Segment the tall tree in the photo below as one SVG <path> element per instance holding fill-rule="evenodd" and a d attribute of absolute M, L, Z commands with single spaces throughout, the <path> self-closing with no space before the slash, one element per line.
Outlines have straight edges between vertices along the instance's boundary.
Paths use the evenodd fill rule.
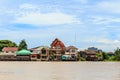
<path fill-rule="evenodd" d="M 114 53 L 115 54 L 116 60 L 120 61 L 120 49 L 118 48 L 117 48 Z"/>
<path fill-rule="evenodd" d="M 103 60 L 109 60 L 109 56 L 106 52 L 102 52 Z"/>
<path fill-rule="evenodd" d="M 27 49 L 27 45 L 25 40 L 21 40 L 21 41 L 18 47 L 18 50 Z"/>
<path fill-rule="evenodd" d="M 9 40 L 0 40 L 0 50 L 1 52 L 3 48 L 6 47 L 17 47 L 17 44 L 16 43 Z"/>

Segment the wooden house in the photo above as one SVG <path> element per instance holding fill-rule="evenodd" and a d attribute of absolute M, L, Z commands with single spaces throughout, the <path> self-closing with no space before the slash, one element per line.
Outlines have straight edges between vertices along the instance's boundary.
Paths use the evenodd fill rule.
<path fill-rule="evenodd" d="M 32 52 L 30 55 L 30 60 L 33 61 L 37 61 L 37 55 L 39 54 Z"/>
<path fill-rule="evenodd" d="M 95 51 L 86 50 L 84 51 L 80 51 L 80 53 L 79 53 L 81 57 L 85 58 L 87 61 L 98 61 L 98 59 L 97 55 Z"/>
<path fill-rule="evenodd" d="M 4 53 L 0 53 L 0 61 L 16 61 L 16 54 L 12 53 L 6 54 Z"/>
<path fill-rule="evenodd" d="M 60 61 L 63 54 L 65 54 L 65 47 L 64 43 L 57 38 L 51 43 L 50 47 L 51 45 L 50 52 L 50 60 Z"/>
<path fill-rule="evenodd" d="M 33 53 L 36 53 L 37 57 L 37 60 L 44 61 L 48 61 L 49 59 L 49 47 L 47 46 L 40 46 L 36 47 L 29 50 Z M 32 58 L 32 55 L 36 55 L 35 54 L 31 54 L 31 56 Z"/>
<path fill-rule="evenodd" d="M 78 49 L 76 47 L 72 46 L 67 46 L 69 47 L 66 47 L 65 55 L 63 55 L 64 57 L 62 58 L 66 57 L 66 60 L 73 60 L 71 61 L 75 60 L 73 61 L 77 60 L 78 54 Z M 68 58 L 67 59 L 67 57 L 68 57 Z"/>
<path fill-rule="evenodd" d="M 0 60 L 3 61 L 15 61 L 16 59 L 16 53 L 18 49 L 17 47 L 4 47 L 2 50 L 1 54 L 0 52 Z"/>

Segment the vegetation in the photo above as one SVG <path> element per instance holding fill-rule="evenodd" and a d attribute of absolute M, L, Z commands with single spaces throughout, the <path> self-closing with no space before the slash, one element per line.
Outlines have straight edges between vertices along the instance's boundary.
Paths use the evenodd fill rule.
<path fill-rule="evenodd" d="M 78 56 L 78 61 L 85 61 L 87 60 L 79 55 Z"/>
<path fill-rule="evenodd" d="M 6 47 L 17 47 L 17 44 L 16 43 L 9 40 L 0 40 L 0 50 L 1 52 L 3 48 Z"/>
<path fill-rule="evenodd" d="M 118 48 L 117 48 L 114 53 L 115 55 L 115 59 L 118 61 L 120 61 L 120 49 Z"/>
<path fill-rule="evenodd" d="M 27 51 L 27 45 L 25 40 L 21 40 L 21 41 L 18 47 L 18 50 L 26 49 Z"/>
<path fill-rule="evenodd" d="M 103 60 L 103 56 L 102 53 L 96 53 L 96 57 L 97 56 L 99 61 L 102 61 Z"/>
<path fill-rule="evenodd" d="M 79 57 L 79 61 L 86 61 L 86 59 L 82 57 Z"/>
<path fill-rule="evenodd" d="M 103 54 L 103 60 L 106 61 L 120 61 L 120 49 L 118 48 L 117 48 L 114 53 L 114 54 L 110 56 L 110 55 L 104 52 L 103 52 L 102 56 Z"/>
<path fill-rule="evenodd" d="M 109 56 L 109 61 L 117 61 L 116 58 L 116 56 L 111 56 L 110 58 Z"/>
<path fill-rule="evenodd" d="M 54 61 L 54 59 L 55 57 L 53 52 L 51 50 L 50 53 L 49 61 Z"/>
<path fill-rule="evenodd" d="M 110 57 L 106 52 L 102 52 L 103 59 L 104 61 L 108 61 Z"/>

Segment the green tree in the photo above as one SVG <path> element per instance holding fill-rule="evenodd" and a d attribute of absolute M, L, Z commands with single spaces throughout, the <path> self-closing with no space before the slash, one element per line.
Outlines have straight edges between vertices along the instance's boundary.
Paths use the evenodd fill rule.
<path fill-rule="evenodd" d="M 117 48 L 114 53 L 115 54 L 116 60 L 120 61 L 120 49 L 118 48 Z"/>
<path fill-rule="evenodd" d="M 109 56 L 106 52 L 102 52 L 103 60 L 109 60 Z"/>
<path fill-rule="evenodd" d="M 6 47 L 17 47 L 17 44 L 16 43 L 9 40 L 0 40 L 0 50 L 1 52 L 3 48 Z"/>
<path fill-rule="evenodd" d="M 18 50 L 27 49 L 27 45 L 25 40 L 21 40 L 21 41 L 18 47 Z"/>
<path fill-rule="evenodd" d="M 96 57 L 97 56 L 99 61 L 102 61 L 103 59 L 103 54 L 101 53 L 96 53 Z"/>

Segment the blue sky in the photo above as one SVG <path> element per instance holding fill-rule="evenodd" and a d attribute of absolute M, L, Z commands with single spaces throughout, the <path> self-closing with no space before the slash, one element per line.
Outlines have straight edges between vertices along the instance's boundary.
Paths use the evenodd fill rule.
<path fill-rule="evenodd" d="M 68 0 L 70 1 L 64 0 L 0 0 L 0 39 L 8 39 L 18 43 L 23 39 L 25 39 L 28 44 L 29 48 L 38 46 L 43 45 L 49 46 L 51 43 L 56 37 L 63 41 L 66 46 L 73 45 L 80 49 L 81 50 L 83 50 L 91 46 L 92 46 L 96 47 L 105 51 L 113 51 L 118 47 L 120 47 L 120 19 L 120 1 L 118 0 Z"/>

